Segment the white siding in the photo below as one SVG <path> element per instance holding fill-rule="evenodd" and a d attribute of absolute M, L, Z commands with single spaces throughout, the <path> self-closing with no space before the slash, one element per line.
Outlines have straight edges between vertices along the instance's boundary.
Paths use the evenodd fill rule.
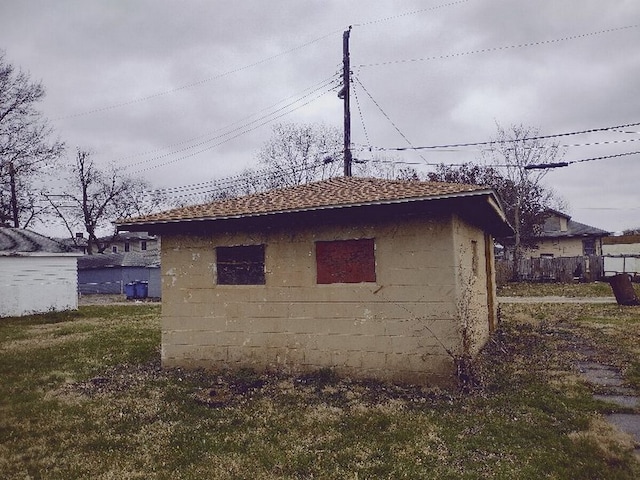
<path fill-rule="evenodd" d="M 0 317 L 9 316 L 19 316 L 34 313 L 77 309 L 77 256 L 51 256 L 35 255 L 25 256 L 0 257 Z"/>

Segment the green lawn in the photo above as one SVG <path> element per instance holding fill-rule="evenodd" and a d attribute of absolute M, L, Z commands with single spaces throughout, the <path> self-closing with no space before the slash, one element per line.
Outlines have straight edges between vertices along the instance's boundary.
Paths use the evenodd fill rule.
<path fill-rule="evenodd" d="M 475 365 L 475 386 L 465 393 L 341 379 L 328 369 L 297 377 L 277 374 L 260 375 L 247 369 L 239 372 L 163 371 L 159 365 L 159 309 L 158 305 L 82 307 L 78 312 L 0 319 L 0 471 L 5 479 L 243 478 L 252 479 L 292 478 L 525 479 L 640 479 L 640 467 L 632 454 L 632 444 L 602 421 L 600 415 L 613 407 L 593 400 L 589 388 L 577 377 L 571 365 L 577 352 L 564 344 L 566 337 L 557 332 L 569 331 L 591 342 L 596 339 L 604 357 L 624 367 L 630 385 L 640 390 L 639 343 L 640 307 L 525 305 L 502 305 L 502 324 Z"/>
<path fill-rule="evenodd" d="M 532 296 L 536 297 L 543 296 L 587 297 L 613 297 L 614 294 L 610 284 L 606 282 L 574 283 L 541 283 L 521 282 L 517 283 L 511 282 L 498 287 L 498 296 Z M 633 285 L 636 292 L 640 297 L 640 284 L 634 283 Z"/>

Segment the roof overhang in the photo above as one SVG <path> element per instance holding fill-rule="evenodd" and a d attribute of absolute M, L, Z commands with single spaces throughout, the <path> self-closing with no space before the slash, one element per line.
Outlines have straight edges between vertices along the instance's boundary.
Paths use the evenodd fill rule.
<path fill-rule="evenodd" d="M 36 252 L 0 252 L 0 257 L 80 257 L 84 255 L 79 252 L 62 252 L 58 253 L 54 252 L 48 252 L 38 251 Z"/>
<path fill-rule="evenodd" d="M 485 222 L 492 234 L 499 236 L 514 234 L 506 218 L 499 199 L 493 190 L 487 189 L 470 191 L 428 196 L 343 204 L 333 204 L 283 210 L 276 210 L 261 212 L 173 219 L 169 218 L 143 221 L 130 221 L 124 220 L 116 222 L 118 231 L 146 231 L 152 234 L 161 234 L 170 231 L 175 227 L 181 226 L 191 230 L 213 225 L 239 225 L 243 223 L 249 224 L 258 221 L 278 218 L 299 217 L 304 215 L 342 213 L 346 212 L 367 210 L 379 208 L 418 208 L 422 205 L 427 206 L 443 205 L 464 202 L 467 206 L 484 207 L 482 215 L 489 222 Z"/>

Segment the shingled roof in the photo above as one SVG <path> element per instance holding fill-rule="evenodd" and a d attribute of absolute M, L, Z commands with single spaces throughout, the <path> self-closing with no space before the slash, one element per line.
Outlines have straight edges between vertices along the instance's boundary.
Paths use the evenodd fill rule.
<path fill-rule="evenodd" d="M 134 252 L 112 253 L 89 255 L 84 255 L 78 259 L 78 269 L 83 270 L 107 268 L 128 267 L 142 267 L 151 268 L 160 266 L 160 256 L 158 251 L 150 252 Z"/>
<path fill-rule="evenodd" d="M 119 229 L 125 229 L 129 226 L 169 223 L 193 220 L 210 220 L 249 217 L 281 213 L 318 210 L 357 206 L 397 203 L 420 200 L 457 197 L 484 194 L 492 194 L 491 190 L 481 186 L 453 183 L 410 181 L 401 181 L 354 177 L 335 177 L 327 180 L 235 198 L 227 199 L 199 205 L 184 207 L 140 217 L 118 220 Z"/>
<path fill-rule="evenodd" d="M 20 228 L 0 227 L 0 256 L 21 256 L 49 254 L 72 254 L 72 250 L 65 245 L 52 239 L 29 230 Z"/>

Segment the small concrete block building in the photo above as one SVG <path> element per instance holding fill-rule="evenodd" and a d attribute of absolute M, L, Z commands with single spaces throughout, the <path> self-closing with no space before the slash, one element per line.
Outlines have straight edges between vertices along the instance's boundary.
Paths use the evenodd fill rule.
<path fill-rule="evenodd" d="M 343 177 L 119 221 L 119 230 L 144 231 L 161 236 L 162 294 L 162 361 L 165 366 L 220 368 L 244 367 L 302 372 L 327 367 L 353 377 L 420 383 L 451 383 L 459 357 L 474 355 L 483 346 L 496 322 L 496 308 L 492 235 L 509 235 L 511 231 L 495 193 L 483 187 L 458 184 Z"/>
<path fill-rule="evenodd" d="M 0 227 L 0 317 L 17 316 L 54 311 L 73 310 L 77 309 L 77 258 L 80 254 L 73 251 L 68 247 L 56 241 L 26 229 L 4 227 Z"/>

